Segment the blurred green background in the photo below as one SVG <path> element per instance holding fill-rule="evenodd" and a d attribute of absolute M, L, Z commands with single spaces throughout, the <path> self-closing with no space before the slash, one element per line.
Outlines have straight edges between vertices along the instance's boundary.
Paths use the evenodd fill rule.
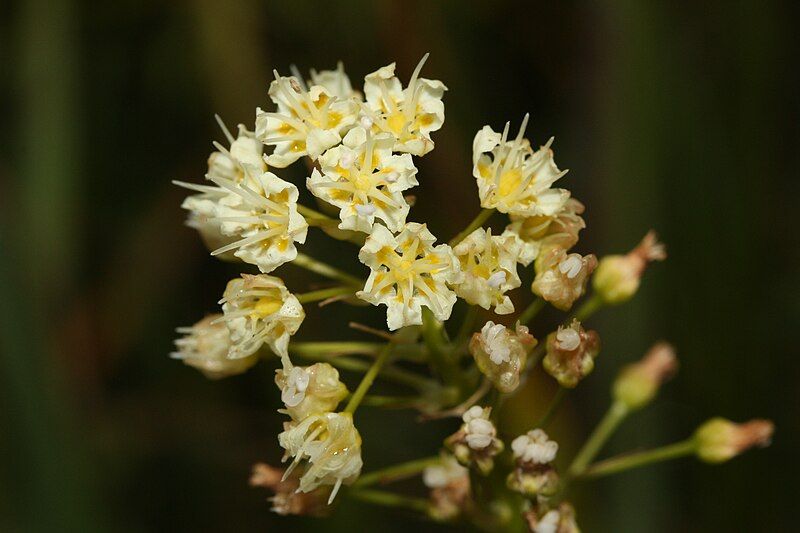
<path fill-rule="evenodd" d="M 278 461 L 279 402 L 268 363 L 243 376 L 214 383 L 168 357 L 176 326 L 189 325 L 213 310 L 225 284 L 239 269 L 210 259 L 195 233 L 183 226 L 182 192 L 170 179 L 201 180 L 212 139 L 222 140 L 212 113 L 252 127 L 256 105 L 267 106 L 266 88 L 273 68 L 331 68 L 342 58 L 353 81 L 394 59 L 404 80 L 425 51 L 432 54 L 422 74 L 447 83 L 445 128 L 433 135 L 437 149 L 419 162 L 421 187 L 411 216 L 446 241 L 479 210 L 471 169 L 471 139 L 479 127 L 533 115 L 529 135 L 537 143 L 555 134 L 556 160 L 571 173 L 561 182 L 588 206 L 579 252 L 625 252 L 652 226 L 669 245 L 670 260 L 651 269 L 636 301 L 594 318 L 605 344 L 596 371 L 573 395 L 551 430 L 568 458 L 607 407 L 609 382 L 622 363 L 638 358 L 652 342 L 664 337 L 677 344 L 682 370 L 653 406 L 624 425 L 603 455 L 682 439 L 704 420 L 718 414 L 739 421 L 758 416 L 776 419 L 774 446 L 714 468 L 689 459 L 582 485 L 575 495 L 579 522 L 586 531 L 793 531 L 800 428 L 800 361 L 797 346 L 800 244 L 796 227 L 800 162 L 797 3 L 786 1 L 432 2 L 414 1 L 334 2 L 10 0 L 0 6 L 0 223 L 0 531 L 403 531 L 433 527 L 407 515 L 344 502 L 327 522 L 274 516 L 260 491 L 247 487 L 248 467 L 257 460 Z M 418 428 L 407 410 L 388 417 L 366 407 L 358 412 L 367 469 L 433 453 L 455 422 L 441 421 Z M 539 376 L 509 409 L 507 422 L 522 432 L 554 391 L 551 382 Z M 311 308 L 299 337 L 318 340 L 360 335 L 342 330 L 346 319 L 331 308 L 325 315 Z M 291 266 L 278 272 L 295 291 L 315 281 Z M 336 248 L 315 232 L 306 247 L 312 255 L 329 256 Z M 544 336 L 559 315 L 546 312 L 533 333 Z M 378 326 L 382 312 L 362 308 L 355 317 Z M 361 273 L 354 252 L 331 261 Z M 302 167 L 279 172 L 294 183 L 303 183 Z"/>

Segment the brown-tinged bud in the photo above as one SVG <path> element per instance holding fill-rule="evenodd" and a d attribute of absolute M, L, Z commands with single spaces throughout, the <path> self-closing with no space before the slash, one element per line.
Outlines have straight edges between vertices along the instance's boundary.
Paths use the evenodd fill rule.
<path fill-rule="evenodd" d="M 331 507 L 327 504 L 330 491 L 330 487 L 321 487 L 313 491 L 305 493 L 297 491 L 299 484 L 299 476 L 294 473 L 284 480 L 284 469 L 275 467 L 262 463 L 258 463 L 253 466 L 249 482 L 252 487 L 259 487 L 268 489 L 275 495 L 268 500 L 272 503 L 272 511 L 282 515 L 299 515 L 322 516 L 329 514 Z"/>
<path fill-rule="evenodd" d="M 616 400 L 624 404 L 630 409 L 638 409 L 648 404 L 654 397 L 663 383 L 677 372 L 678 362 L 673 347 L 665 342 L 659 342 L 652 347 L 641 360 L 623 369 L 613 385 L 613 393 Z"/>
<path fill-rule="evenodd" d="M 524 513 L 524 517 L 529 529 L 530 533 L 581 533 L 576 521 L 574 508 L 568 502 L 562 502 L 556 509 L 552 509 L 545 511 L 538 506 Z"/>
<path fill-rule="evenodd" d="M 529 332 L 527 327 L 518 323 L 513 331 L 503 325 L 488 321 L 481 330 L 473 335 L 469 344 L 469 350 L 476 362 L 478 368 L 502 393 L 509 393 L 516 389 L 519 384 L 521 371 L 525 365 L 527 356 L 536 345 L 537 341 Z"/>
<path fill-rule="evenodd" d="M 600 339 L 598 334 L 595 330 L 585 331 L 578 319 L 574 319 L 569 326 L 559 326 L 558 330 L 548 335 L 546 343 L 546 354 L 543 360 L 543 366 L 546 371 L 557 380 L 562 387 L 573 388 L 577 385 L 579 381 L 589 374 L 594 369 L 594 361 L 600 350 Z"/>
<path fill-rule="evenodd" d="M 770 420 L 757 419 L 741 424 L 737 424 L 726 419 L 717 417 L 708 421 L 698 428 L 695 434 L 697 445 L 696 454 L 701 460 L 711 463 L 719 463 L 727 461 L 753 447 L 765 447 L 769 445 L 774 431 L 774 425 Z"/>
<path fill-rule="evenodd" d="M 440 463 L 427 467 L 423 473 L 423 482 L 430 490 L 431 507 L 429 512 L 432 518 L 441 521 L 451 520 L 466 512 L 471 503 L 470 497 L 470 485 L 468 469 L 460 465 L 452 455 L 444 454 Z"/>
<path fill-rule="evenodd" d="M 532 285 L 532 291 L 558 309 L 565 311 L 570 309 L 575 301 L 584 294 L 588 278 L 597 266 L 597 258 L 592 254 L 585 256 L 575 253 L 568 254 L 564 249 L 557 248 L 548 251 L 537 258 L 535 265 L 536 275 Z"/>
<path fill-rule="evenodd" d="M 667 256 L 665 246 L 658 241 L 656 233 L 651 230 L 633 250 L 626 255 L 611 255 L 602 258 L 593 279 L 593 287 L 606 304 L 620 304 L 630 299 L 637 291 L 644 271 L 650 262 L 664 260 Z"/>

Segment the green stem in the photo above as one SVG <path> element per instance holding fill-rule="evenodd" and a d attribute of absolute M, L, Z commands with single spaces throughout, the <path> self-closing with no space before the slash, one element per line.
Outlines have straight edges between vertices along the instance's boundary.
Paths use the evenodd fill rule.
<path fill-rule="evenodd" d="M 424 376 L 402 369 L 390 366 L 383 369 L 381 374 L 381 378 L 420 390 L 434 390 L 440 386 L 437 382 Z M 302 358 L 313 361 L 326 362 L 333 366 L 344 370 L 361 373 L 366 373 L 372 367 L 369 363 L 359 359 L 343 356 L 336 355 L 330 356 L 309 354 L 302 351 L 294 352 L 291 344 L 290 351 Z"/>
<path fill-rule="evenodd" d="M 574 315 L 574 318 L 582 322 L 590 317 L 604 305 L 604 302 L 598 293 L 594 293 L 589 299 L 583 302 L 583 303 Z"/>
<path fill-rule="evenodd" d="M 569 389 L 560 386 L 545 413 L 535 426 L 535 427 L 545 429 L 547 427 L 562 404 L 564 399 L 569 391 Z"/>
<path fill-rule="evenodd" d="M 328 216 L 313 209 L 297 203 L 297 211 L 307 219 L 311 219 L 308 223 L 317 222 L 338 225 L 338 221 Z"/>
<path fill-rule="evenodd" d="M 334 279 L 355 287 L 362 287 L 364 283 L 361 279 L 346 273 L 327 264 L 319 261 L 299 252 L 296 257 L 291 263 L 328 278 Z"/>
<path fill-rule="evenodd" d="M 347 354 L 372 356 L 376 356 L 384 345 L 383 343 L 356 342 L 344 341 L 332 341 L 330 342 L 292 342 L 290 349 L 302 356 L 311 357 L 329 358 Z M 427 360 L 427 348 L 422 344 L 417 343 L 403 344 L 399 343 L 395 345 L 394 354 L 396 358 L 416 362 L 423 362 Z"/>
<path fill-rule="evenodd" d="M 352 489 L 347 493 L 353 498 L 364 502 L 383 506 L 408 509 L 426 514 L 430 512 L 430 504 L 426 499 L 418 498 L 382 491 L 370 489 Z"/>
<path fill-rule="evenodd" d="M 592 434 L 578 453 L 568 469 L 567 473 L 568 479 L 577 477 L 583 474 L 590 463 L 595 457 L 612 434 L 629 413 L 629 410 L 626 405 L 618 401 L 614 401 L 605 415 Z"/>
<path fill-rule="evenodd" d="M 324 214 L 305 206 L 298 204 L 297 207 L 299 213 L 305 217 L 309 225 L 319 227 L 323 227 L 341 232 L 340 236 L 328 234 L 336 239 L 350 242 L 362 247 L 364 243 L 364 234 L 359 233 L 346 230 L 338 230 L 339 221 Z"/>
<path fill-rule="evenodd" d="M 444 337 L 444 332 L 442 323 L 434 317 L 430 311 L 426 307 L 423 311 L 423 323 L 422 334 L 429 351 L 431 366 L 447 385 L 457 385 L 460 389 L 463 384 L 463 380 L 459 369 L 456 363 L 450 357 L 447 343 Z"/>
<path fill-rule="evenodd" d="M 479 312 L 478 306 L 470 305 L 467 310 L 466 314 L 455 339 L 452 344 L 454 353 L 457 356 L 469 341 Z"/>
<path fill-rule="evenodd" d="M 350 294 L 351 296 L 354 292 L 354 288 L 351 286 L 344 287 L 340 286 L 295 295 L 300 303 L 309 303 L 328 299 L 333 297 Z"/>
<path fill-rule="evenodd" d="M 542 298 L 538 297 L 531 302 L 531 303 L 520 315 L 518 319 L 519 323 L 524 325 L 528 324 L 539 312 L 545 305 L 547 303 Z"/>
<path fill-rule="evenodd" d="M 394 396 L 372 395 L 366 395 L 362 400 L 361 404 L 365 406 L 376 407 L 381 407 L 399 409 L 412 408 L 419 404 L 419 398 L 415 396 Z"/>
<path fill-rule="evenodd" d="M 581 477 L 588 478 L 595 478 L 616 473 L 646 465 L 679 458 L 694 454 L 698 445 L 694 437 L 682 441 L 650 450 L 623 455 L 598 462 L 586 468 Z"/>
<path fill-rule="evenodd" d="M 492 215 L 494 213 L 494 209 L 482 209 L 479 213 L 466 228 L 449 241 L 449 246 L 455 246 L 475 230 L 482 226 Z"/>
<path fill-rule="evenodd" d="M 385 484 L 417 475 L 429 466 L 439 464 L 441 460 L 440 456 L 433 456 L 414 460 L 394 465 L 362 475 L 353 485 L 355 487 L 362 487 L 375 484 Z"/>
<path fill-rule="evenodd" d="M 351 397 L 344 411 L 347 413 L 354 413 L 373 383 L 391 354 L 393 346 L 393 342 L 389 342 L 384 347 L 378 356 L 364 376 L 361 382 Z"/>

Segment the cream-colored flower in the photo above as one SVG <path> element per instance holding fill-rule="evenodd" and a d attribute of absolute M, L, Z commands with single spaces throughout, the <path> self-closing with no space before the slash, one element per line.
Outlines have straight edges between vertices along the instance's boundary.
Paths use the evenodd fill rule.
<path fill-rule="evenodd" d="M 212 256 L 235 250 L 234 255 L 247 263 L 254 264 L 264 273 L 268 273 L 284 263 L 294 260 L 297 255 L 296 243 L 305 243 L 308 226 L 305 219 L 297 210 L 298 191 L 295 186 L 279 178 L 270 172 L 265 172 L 252 176 L 248 183 L 235 183 L 227 179 L 215 178 L 211 180 L 231 192 L 217 203 L 215 220 L 219 222 L 222 235 L 237 236 L 237 240 L 213 251 Z"/>
<path fill-rule="evenodd" d="M 469 303 L 487 309 L 494 307 L 496 314 L 508 314 L 514 312 L 514 306 L 506 292 L 520 286 L 521 282 L 517 272 L 517 261 L 520 249 L 517 239 L 512 236 L 492 236 L 491 231 L 479 227 L 452 249 L 460 263 L 461 270 L 464 274 L 462 282 L 453 286 L 457 294 Z"/>
<path fill-rule="evenodd" d="M 460 429 L 445 440 L 445 444 L 453 453 L 458 462 L 464 466 L 473 465 L 485 475 L 491 471 L 494 465 L 493 457 L 502 452 L 504 446 L 501 440 L 497 438 L 497 432 L 496 428 L 490 419 L 491 408 L 483 408 L 476 405 L 465 412 L 462 417 L 463 423 Z"/>
<path fill-rule="evenodd" d="M 473 144 L 473 174 L 477 181 L 482 208 L 495 208 L 500 212 L 523 216 L 553 216 L 562 208 L 569 196 L 568 190 L 552 188 L 553 183 L 566 173 L 559 170 L 554 161 L 550 147 L 552 140 L 535 152 L 531 149 L 530 142 L 523 137 L 528 119 L 527 114 L 515 140 L 508 141 L 509 123 L 507 123 L 502 134 L 493 131 L 491 127 L 485 126 L 476 134 Z"/>
<path fill-rule="evenodd" d="M 278 168 L 284 168 L 306 154 L 314 161 L 327 149 L 339 143 L 345 130 L 355 122 L 358 116 L 358 103 L 352 99 L 340 99 L 329 93 L 322 85 L 315 85 L 305 90 L 298 79 L 291 77 L 281 77 L 275 72 L 275 80 L 270 84 L 269 95 L 277 107 L 277 112 L 266 112 L 259 108 L 256 113 L 256 137 L 265 144 L 275 146 L 273 153 L 265 158 L 267 163 Z"/>
<path fill-rule="evenodd" d="M 461 277 L 457 261 L 450 247 L 445 244 L 434 246 L 435 238 L 424 224 L 407 223 L 396 236 L 383 226 L 376 224 L 371 235 L 367 239 L 359 254 L 359 260 L 370 268 L 371 272 L 363 290 L 357 293 L 358 297 L 374 305 L 387 305 L 387 323 L 390 330 L 410 325 L 422 324 L 422 306 L 427 306 L 438 320 L 447 320 L 457 299 L 456 294 L 446 285 L 458 283 Z"/>
<path fill-rule="evenodd" d="M 515 459 L 526 463 L 545 464 L 552 462 L 554 460 L 558 450 L 558 444 L 554 441 L 550 440 L 547 434 L 542 430 L 537 428 L 529 432 L 514 439 L 511 444 L 511 448 Z"/>
<path fill-rule="evenodd" d="M 258 175 L 268 169 L 262 157 L 263 145 L 255 138 L 253 133 L 240 124 L 238 128 L 238 135 L 235 139 L 218 116 L 217 120 L 230 145 L 228 150 L 218 143 L 214 143 L 218 150 L 212 153 L 208 159 L 208 171 L 205 177 L 210 180 L 221 179 L 237 184 L 245 182 L 248 175 Z M 218 205 L 222 199 L 231 194 L 227 189 L 217 186 L 194 184 L 174 180 L 175 184 L 200 193 L 186 197 L 181 207 L 189 212 L 186 225 L 197 230 L 207 247 L 212 250 L 225 246 L 237 240 L 235 235 L 226 235 L 221 232 L 220 223 L 216 218 Z M 231 259 L 233 254 L 229 253 L 220 258 Z"/>
<path fill-rule="evenodd" d="M 218 321 L 223 315 L 217 314 L 206 317 L 190 327 L 177 329 L 178 333 L 184 334 L 182 338 L 175 340 L 177 350 L 170 355 L 174 358 L 182 360 L 186 364 L 197 369 L 210 379 L 218 379 L 243 373 L 258 362 L 259 357 L 255 354 L 233 360 L 227 357 L 231 345 L 230 334 L 225 324 Z"/>
<path fill-rule="evenodd" d="M 440 462 L 426 467 L 423 472 L 423 482 L 427 488 L 441 488 L 468 475 L 468 469 L 459 464 L 452 455 L 446 454 L 442 454 Z"/>
<path fill-rule="evenodd" d="M 558 212 L 552 216 L 540 215 L 530 217 L 515 215 L 511 215 L 511 223 L 507 226 L 503 235 L 512 235 L 518 237 L 521 242 L 521 248 L 518 261 L 526 267 L 542 253 L 545 253 L 555 248 L 570 249 L 578 242 L 578 234 L 585 226 L 585 222 L 580 216 L 584 210 L 583 204 L 574 198 L 569 198 Z"/>
<path fill-rule="evenodd" d="M 409 208 L 402 192 L 418 184 L 415 176 L 417 172 L 410 154 L 392 155 L 393 137 L 387 134 L 375 135 L 361 127 L 355 127 L 345 135 L 342 144 L 328 150 L 320 157 L 321 173 L 315 168 L 307 181 L 307 186 L 314 195 L 340 208 L 340 229 L 354 230 L 370 233 L 377 218 L 393 232 L 398 232 L 405 223 Z"/>
<path fill-rule="evenodd" d="M 232 344 L 227 356 L 233 359 L 245 357 L 254 353 L 266 342 L 273 352 L 283 357 L 288 357 L 288 345 L 290 338 L 299 328 L 305 317 L 304 310 L 296 297 L 288 291 L 279 278 L 262 274 L 258 275 L 242 274 L 242 278 L 235 278 L 229 282 L 221 300 L 224 317 L 216 320 L 224 321 L 229 330 Z"/>
<path fill-rule="evenodd" d="M 529 530 L 533 533 L 581 533 L 576 521 L 575 512 L 572 506 L 568 502 L 563 502 L 556 508 L 545 511 L 538 508 L 532 509 L 526 512 L 524 516 L 528 524 Z"/>
<path fill-rule="evenodd" d="M 528 354 L 537 344 L 536 339 L 530 334 L 526 326 L 517 324 L 515 332 L 501 325 L 488 320 L 479 333 L 474 334 L 469 345 L 469 349 L 475 360 L 479 370 L 502 392 L 507 393 L 513 391 L 518 386 L 521 372 L 524 367 Z"/>
<path fill-rule="evenodd" d="M 407 86 L 404 90 L 400 81 L 395 75 L 395 63 L 383 67 L 365 77 L 364 90 L 366 98 L 367 120 L 372 122 L 376 131 L 391 133 L 395 140 L 394 151 L 422 156 L 434 149 L 434 144 L 430 137 L 430 133 L 441 128 L 444 122 L 444 106 L 442 99 L 446 87 L 442 82 L 418 77 L 423 65 L 428 57 L 426 53 L 415 69 Z"/>
<path fill-rule="evenodd" d="M 318 71 L 311 69 L 310 73 L 311 79 L 307 81 L 309 86 L 320 86 L 324 88 L 328 94 L 341 100 L 353 98 L 360 101 L 363 96 L 358 92 L 353 90 L 351 82 L 344 70 L 343 62 L 339 61 L 336 70 L 328 70 Z"/>
<path fill-rule="evenodd" d="M 287 408 L 281 411 L 289 415 L 294 421 L 300 421 L 313 414 L 321 414 L 335 410 L 337 406 L 348 394 L 347 388 L 339 379 L 339 372 L 328 363 L 321 362 L 307 367 L 293 366 L 288 358 L 284 358 L 283 369 L 276 370 L 275 383 L 281 391 L 281 398 Z"/>
<path fill-rule="evenodd" d="M 557 308 L 565 311 L 571 308 L 572 304 L 583 295 L 589 276 L 597 265 L 596 257 L 592 254 L 585 256 L 576 253 L 568 254 L 564 249 L 554 249 L 536 259 L 536 274 L 532 287 L 532 291 Z"/>
<path fill-rule="evenodd" d="M 439 463 L 426 467 L 423 473 L 423 482 L 430 490 L 430 496 L 431 508 L 429 512 L 434 519 L 441 520 L 450 520 L 463 513 L 470 503 L 469 497 L 470 491 L 469 473 L 468 469 L 459 464 L 457 460 L 450 454 L 442 454 Z"/>
<path fill-rule="evenodd" d="M 329 503 L 334 499 L 341 485 L 353 483 L 359 475 L 363 464 L 361 456 L 361 438 L 353 423 L 352 415 L 347 413 L 312 414 L 300 422 L 285 423 L 285 429 L 278 437 L 280 445 L 286 450 L 284 461 L 291 457 L 295 458 L 284 476 L 285 479 L 301 461 L 307 460 L 308 467 L 300 478 L 298 490 L 302 492 L 309 492 L 322 485 L 334 485 L 329 499 Z"/>

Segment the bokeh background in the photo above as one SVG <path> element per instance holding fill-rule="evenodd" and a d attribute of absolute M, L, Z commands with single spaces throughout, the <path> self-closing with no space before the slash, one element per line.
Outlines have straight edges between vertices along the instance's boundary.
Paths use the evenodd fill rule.
<path fill-rule="evenodd" d="M 421 186 L 412 216 L 445 240 L 464 226 L 479 209 L 471 173 L 471 138 L 480 127 L 533 115 L 529 135 L 537 143 L 555 134 L 558 165 L 572 169 L 562 183 L 588 206 L 580 252 L 625 252 L 652 226 L 669 245 L 670 259 L 652 268 L 636 301 L 594 318 L 605 344 L 596 372 L 576 391 L 551 429 L 568 457 L 607 407 L 609 382 L 620 366 L 663 337 L 677 344 L 682 370 L 653 406 L 626 423 L 603 454 L 672 442 L 717 413 L 738 421 L 762 415 L 777 421 L 774 445 L 715 468 L 687 459 L 585 484 L 574 494 L 580 523 L 588 531 L 788 531 L 796 528 L 794 504 L 798 471 L 800 372 L 797 343 L 800 309 L 798 214 L 798 3 L 774 1 L 443 2 L 403 1 L 340 2 L 7 0 L 0 5 L 0 351 L 0 531 L 403 531 L 433 527 L 401 512 L 387 512 L 345 501 L 328 522 L 277 517 L 269 512 L 265 494 L 245 484 L 253 461 L 278 461 L 278 397 L 271 380 L 274 364 L 262 363 L 244 376 L 213 383 L 168 357 L 176 326 L 191 324 L 210 311 L 236 267 L 210 259 L 195 233 L 182 225 L 181 192 L 170 179 L 201 180 L 212 139 L 223 140 L 212 118 L 216 111 L 230 124 L 253 124 L 255 106 L 264 106 L 272 68 L 332 68 L 340 58 L 356 84 L 367 73 L 396 59 L 403 80 L 425 52 L 432 52 L 423 74 L 446 82 L 446 126 L 434 135 L 437 149 L 419 162 Z M 397 411 L 390 418 L 365 406 L 359 412 L 367 469 L 433 453 L 455 423 L 444 420 L 415 429 L 413 412 Z M 525 430 L 555 389 L 540 375 L 506 412 L 509 426 Z M 305 339 L 347 338 L 345 317 L 330 308 L 327 314 L 311 309 L 300 335 Z M 316 232 L 309 237 L 308 251 L 361 273 L 354 254 L 343 254 Z M 287 265 L 280 273 L 298 291 L 316 280 Z M 559 317 L 546 312 L 534 332 L 543 336 Z M 378 326 L 381 313 L 366 308 L 353 316 Z M 302 167 L 280 172 L 295 184 L 304 182 Z M 518 305 L 530 298 L 518 290 Z"/>

